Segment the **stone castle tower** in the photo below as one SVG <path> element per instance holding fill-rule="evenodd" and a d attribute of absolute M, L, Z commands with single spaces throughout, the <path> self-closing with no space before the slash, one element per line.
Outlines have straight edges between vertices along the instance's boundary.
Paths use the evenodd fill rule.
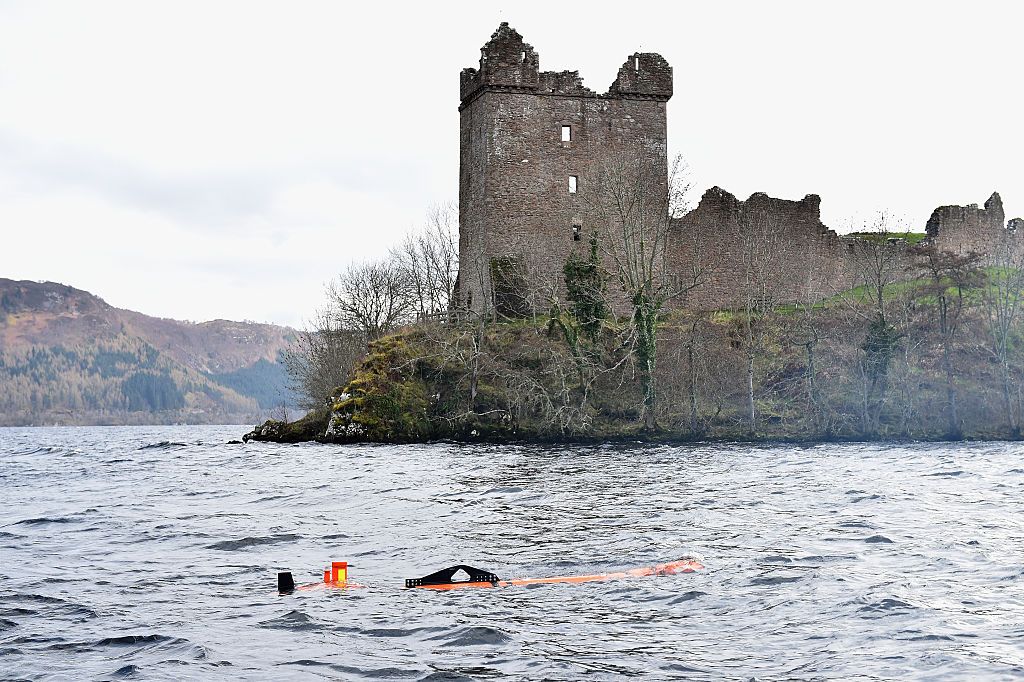
<path fill-rule="evenodd" d="M 459 221 L 460 225 L 458 305 L 478 312 L 500 295 L 492 278 L 496 263 L 515 264 L 518 279 L 516 286 L 527 305 L 542 304 L 548 295 L 561 293 L 563 264 L 571 251 L 586 240 L 600 211 L 595 211 L 593 194 L 588 195 L 588 184 L 612 155 L 643 149 L 660 173 L 660 186 L 668 192 L 666 104 L 673 91 L 672 69 L 658 53 L 637 53 L 627 58 L 607 93 L 598 94 L 584 86 L 578 71 L 541 71 L 537 51 L 504 22 L 481 49 L 479 67 L 461 71 Z"/>

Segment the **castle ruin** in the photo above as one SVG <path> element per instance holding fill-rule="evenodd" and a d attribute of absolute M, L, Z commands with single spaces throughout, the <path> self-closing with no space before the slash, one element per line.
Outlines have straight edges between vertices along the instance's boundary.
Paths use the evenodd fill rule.
<path fill-rule="evenodd" d="M 586 87 L 577 71 L 541 71 L 538 52 L 504 21 L 482 48 L 478 68 L 463 69 L 460 80 L 459 276 L 455 298 L 461 308 L 480 311 L 495 299 L 495 263 L 513 264 L 524 276 L 514 284 L 531 308 L 543 307 L 552 298 L 564 298 L 563 267 L 568 256 L 586 247 L 586 240 L 599 222 L 606 219 L 591 190 L 601 166 L 619 155 L 643 153 L 654 176 L 647 186 L 663 195 L 669 192 L 667 149 L 667 104 L 673 93 L 672 67 L 657 53 L 635 53 L 627 57 L 607 92 L 598 94 Z M 779 249 L 779 264 L 766 286 L 773 301 L 784 302 L 834 294 L 857 284 L 854 257 L 861 240 L 839 235 L 821 222 L 817 194 L 793 202 L 756 193 L 744 201 L 717 187 L 706 191 L 695 209 L 671 221 L 665 251 L 668 271 L 684 279 L 696 269 L 704 270 L 703 282 L 675 304 L 707 310 L 733 307 L 740 300 L 744 269 L 741 241 L 734 239 L 745 216 L 756 213 L 771 224 Z M 1020 218 L 1005 222 L 1001 199 L 995 192 L 981 209 L 977 205 L 937 207 L 926 225 L 927 240 L 948 251 L 991 253 L 1006 234 L 1017 234 L 1024 224 Z M 704 242 L 711 248 L 698 250 L 694 245 Z"/>

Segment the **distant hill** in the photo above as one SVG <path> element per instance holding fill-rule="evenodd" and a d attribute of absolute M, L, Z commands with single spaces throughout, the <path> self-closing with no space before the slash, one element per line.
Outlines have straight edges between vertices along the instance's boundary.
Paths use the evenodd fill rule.
<path fill-rule="evenodd" d="M 294 330 L 276 325 L 220 320 L 197 323 L 158 318 L 112 307 L 97 296 L 62 284 L 0 279 L 0 425 L 194 423 L 254 423 L 294 401 L 286 386 L 286 376 L 279 358 L 294 338 Z"/>

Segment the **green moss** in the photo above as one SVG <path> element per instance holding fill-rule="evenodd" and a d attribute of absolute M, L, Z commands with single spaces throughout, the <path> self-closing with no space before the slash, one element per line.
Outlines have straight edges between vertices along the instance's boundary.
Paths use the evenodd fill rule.
<path fill-rule="evenodd" d="M 601 330 L 603 321 L 610 315 L 606 303 L 606 293 L 608 276 L 601 265 L 598 249 L 598 237 L 596 231 L 590 241 L 590 251 L 587 259 L 580 258 L 576 253 L 571 253 L 564 264 L 563 271 L 567 294 L 572 304 L 572 313 L 575 321 L 584 336 L 591 342 L 596 342 Z M 569 331 L 564 320 L 560 319 L 567 338 L 576 350 L 575 341 L 569 340 L 577 334 Z"/>
<path fill-rule="evenodd" d="M 348 397 L 332 404 L 334 412 L 346 415 L 351 423 L 358 425 L 361 436 L 370 441 L 395 442 L 422 440 L 434 436 L 428 413 L 429 407 L 426 386 L 416 371 L 416 359 L 422 355 L 422 349 L 417 346 L 417 337 L 415 333 L 388 336 L 371 343 L 365 358 L 355 371 L 353 378 L 343 391 Z"/>
<path fill-rule="evenodd" d="M 530 305 L 524 293 L 528 290 L 525 274 L 526 270 L 521 257 L 513 256 L 490 258 L 489 267 L 493 293 L 494 308 L 498 316 L 506 318 L 521 318 L 530 316 Z"/>

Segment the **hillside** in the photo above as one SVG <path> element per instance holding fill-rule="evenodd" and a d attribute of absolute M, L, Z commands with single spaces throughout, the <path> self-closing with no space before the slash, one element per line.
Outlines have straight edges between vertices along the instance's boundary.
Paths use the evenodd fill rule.
<path fill-rule="evenodd" d="M 269 413 L 272 409 L 291 402 L 279 357 L 293 338 L 293 330 L 275 325 L 221 320 L 197 323 L 158 318 L 112 307 L 96 295 L 62 284 L 0 279 L 0 425 L 56 424 L 247 423 Z"/>

